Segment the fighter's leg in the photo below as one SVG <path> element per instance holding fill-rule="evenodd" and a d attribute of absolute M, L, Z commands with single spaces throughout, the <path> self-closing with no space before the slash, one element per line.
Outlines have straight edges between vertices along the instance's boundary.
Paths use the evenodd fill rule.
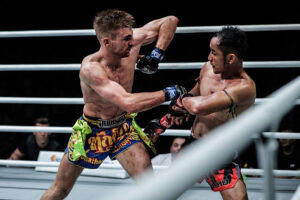
<path fill-rule="evenodd" d="M 57 175 L 55 180 L 51 187 L 45 192 L 41 198 L 43 200 L 57 200 L 64 199 L 70 192 L 76 180 L 81 173 L 83 169 L 83 168 L 80 167 L 73 164 L 69 162 L 67 158 L 67 154 L 65 154 L 61 160 Z"/>
<path fill-rule="evenodd" d="M 116 158 L 127 172 L 128 172 L 128 174 L 134 178 L 142 172 L 148 169 L 152 168 L 150 157 L 143 143 L 139 142 L 131 146 L 126 150 L 120 153 Z"/>
<path fill-rule="evenodd" d="M 224 200 L 248 200 L 248 198 L 245 184 L 242 180 L 238 180 L 233 188 L 228 189 L 221 191 L 220 192 L 223 199 Z"/>

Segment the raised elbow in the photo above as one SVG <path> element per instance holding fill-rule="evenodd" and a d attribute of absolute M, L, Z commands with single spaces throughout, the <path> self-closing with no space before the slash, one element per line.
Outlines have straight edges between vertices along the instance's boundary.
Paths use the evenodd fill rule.
<path fill-rule="evenodd" d="M 172 16 L 168 16 L 169 20 L 177 26 L 179 22 L 179 21 L 178 17 L 171 15 Z"/>

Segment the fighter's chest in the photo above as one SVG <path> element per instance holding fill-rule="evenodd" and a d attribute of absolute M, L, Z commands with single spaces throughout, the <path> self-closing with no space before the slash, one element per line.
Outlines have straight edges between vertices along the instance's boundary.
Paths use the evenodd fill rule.
<path fill-rule="evenodd" d="M 216 92 L 224 90 L 229 84 L 226 80 L 222 80 L 218 78 L 209 77 L 205 77 L 201 80 L 200 85 L 200 93 L 203 97 L 204 96 L 210 95 Z"/>
<path fill-rule="evenodd" d="M 124 69 L 113 70 L 115 71 L 109 71 L 107 74 L 109 79 L 119 84 L 125 88 L 126 90 L 131 89 L 133 83 L 134 77 L 134 71 L 130 69 L 122 68 Z"/>

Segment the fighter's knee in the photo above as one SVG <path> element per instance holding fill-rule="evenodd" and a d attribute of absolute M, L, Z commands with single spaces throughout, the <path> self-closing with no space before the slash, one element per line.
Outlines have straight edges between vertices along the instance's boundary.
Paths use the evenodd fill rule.
<path fill-rule="evenodd" d="M 141 161 L 140 161 L 136 167 L 137 168 L 137 172 L 140 173 L 150 168 L 151 168 L 151 161 L 145 160 Z"/>
<path fill-rule="evenodd" d="M 148 169 L 152 167 L 150 159 L 148 160 L 147 160 L 142 163 L 142 167 L 141 167 L 143 170 Z"/>
<path fill-rule="evenodd" d="M 223 197 L 223 199 L 228 200 L 226 199 L 231 200 L 248 200 L 248 197 L 246 192 L 233 192 L 231 193 L 227 195 L 226 194 L 226 198 Z"/>
<path fill-rule="evenodd" d="M 57 197 L 59 199 L 65 199 L 63 198 L 67 197 L 71 190 L 71 188 L 69 188 L 61 186 L 54 186 L 53 189 L 53 196 Z"/>
<path fill-rule="evenodd" d="M 151 169 L 152 167 L 150 160 L 149 162 L 147 161 L 140 161 L 136 166 L 135 170 L 132 171 L 134 172 L 130 175 L 134 177 L 138 176 L 147 170 Z"/>

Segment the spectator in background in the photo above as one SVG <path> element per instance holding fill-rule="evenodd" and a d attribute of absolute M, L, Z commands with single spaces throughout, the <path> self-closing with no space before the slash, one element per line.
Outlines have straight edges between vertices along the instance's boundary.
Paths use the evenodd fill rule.
<path fill-rule="evenodd" d="M 165 165 L 170 166 L 172 162 L 174 159 L 182 149 L 182 148 L 186 143 L 186 138 L 182 137 L 176 137 L 175 139 L 174 137 L 172 144 L 170 148 L 170 153 L 162 154 L 160 154 L 154 157 L 151 161 L 152 165 Z"/>
<path fill-rule="evenodd" d="M 37 160 L 39 153 L 42 150 L 55 151 L 63 151 L 64 149 L 54 138 L 50 137 L 51 133 L 43 132 L 34 132 L 34 133 L 30 135 L 25 139 L 21 143 L 14 151 L 8 159 L 13 160 Z M 37 118 L 35 121 L 35 126 L 41 126 L 48 127 L 50 124 L 48 118 L 42 117 L 41 118 Z"/>
<path fill-rule="evenodd" d="M 295 139 L 279 139 L 279 144 L 280 144 L 278 152 L 278 169 L 291 170 L 300 170 L 300 154 L 299 156 L 300 148 L 300 141 Z M 291 129 L 285 128 L 280 131 L 281 132 L 286 133 L 290 133 L 294 131 Z"/>

